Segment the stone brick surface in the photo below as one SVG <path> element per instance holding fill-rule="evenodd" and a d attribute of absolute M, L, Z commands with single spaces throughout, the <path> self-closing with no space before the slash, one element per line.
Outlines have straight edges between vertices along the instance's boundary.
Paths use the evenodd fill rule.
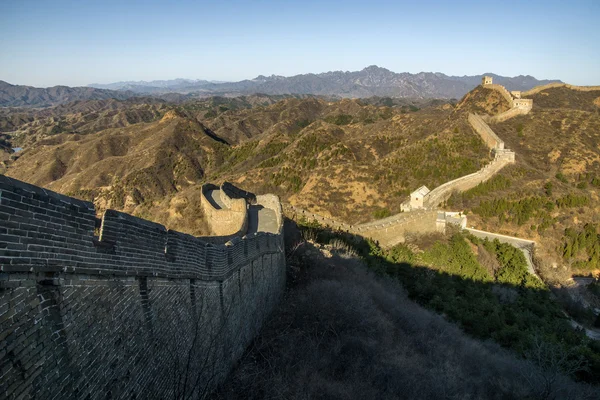
<path fill-rule="evenodd" d="M 40 399 L 175 398 L 187 391 L 206 392 L 222 381 L 253 338 L 283 292 L 285 285 L 285 264 L 281 222 L 279 234 L 259 233 L 236 239 L 222 245 L 167 229 L 160 225 L 112 210 L 103 215 L 99 237 L 95 237 L 96 217 L 93 204 L 71 198 L 0 175 L 0 392 L 8 399 L 33 398 Z"/>

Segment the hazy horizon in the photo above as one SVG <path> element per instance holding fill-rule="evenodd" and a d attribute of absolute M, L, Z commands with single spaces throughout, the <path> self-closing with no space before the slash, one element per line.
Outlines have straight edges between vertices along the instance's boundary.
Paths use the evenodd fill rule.
<path fill-rule="evenodd" d="M 433 71 L 455 76 L 474 75 L 490 72 L 504 76 L 530 75 L 538 79 L 557 79 L 577 85 L 600 85 L 600 53 L 597 48 L 600 41 L 600 1 L 573 1 L 566 6 L 559 1 L 503 2 L 501 7 L 484 6 L 475 1 L 426 1 L 420 3 L 376 0 L 367 4 L 357 1 L 306 1 L 299 3 L 264 0 L 249 4 L 239 1 L 220 3 L 181 1 L 174 4 L 155 1 L 128 1 L 79 2 L 60 0 L 55 2 L 31 1 L 0 4 L 0 48 L 5 56 L 0 66 L 0 79 L 13 84 L 47 87 L 56 85 L 79 86 L 127 81 L 143 81 L 181 79 L 197 79 L 228 82 L 273 75 L 289 76 L 332 71 L 358 71 L 372 64 L 397 72 L 415 73 Z"/>
<path fill-rule="evenodd" d="M 261 74 L 250 77 L 248 77 L 237 80 L 217 80 L 199 77 L 200 78 L 188 77 L 160 78 L 148 80 L 136 79 L 125 79 L 107 82 L 91 82 L 80 85 L 67 85 L 59 83 L 47 86 L 37 86 L 24 83 L 15 83 L 0 78 L 1 80 L 13 85 L 20 85 L 44 88 L 58 86 L 87 87 L 93 85 L 104 85 L 127 82 L 136 83 L 145 82 L 149 83 L 153 82 L 162 81 L 188 80 L 191 81 L 207 81 L 215 83 L 229 83 L 254 79 L 261 75 L 268 77 L 275 74 Z M 521 74 L 513 76 L 508 76 L 497 73 L 493 71 L 489 71 L 467 75 L 468 74 L 453 75 L 445 73 L 442 71 L 419 71 L 415 72 L 403 71 L 394 71 L 382 66 L 376 66 L 382 68 L 387 69 L 395 73 L 409 73 L 413 74 L 424 73 L 431 73 L 435 74 L 440 73 L 449 76 L 463 77 L 464 76 L 475 76 L 489 74 L 499 75 L 510 78 L 514 78 L 518 76 L 526 76 L 530 74 Z M 317 75 L 325 73 L 338 72 L 355 72 L 355 71 L 343 70 L 335 70 L 321 71 L 317 72 L 311 71 L 293 75 L 283 76 L 286 77 L 291 77 L 299 75 L 313 74 Z M 532 76 L 538 80 L 546 80 L 561 79 L 554 77 L 542 77 Z M 357 70 L 357 71 L 363 70 L 369 66 L 366 66 Z"/>

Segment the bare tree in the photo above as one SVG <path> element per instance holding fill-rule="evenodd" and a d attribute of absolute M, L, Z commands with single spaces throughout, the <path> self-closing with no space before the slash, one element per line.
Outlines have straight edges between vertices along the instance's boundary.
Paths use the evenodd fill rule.
<path fill-rule="evenodd" d="M 571 348 L 565 348 L 559 344 L 551 343 L 542 339 L 539 335 L 534 335 L 530 349 L 526 351 L 525 355 L 532 363 L 536 364 L 537 368 L 529 368 L 521 370 L 521 374 L 527 381 L 533 390 L 538 393 L 540 399 L 566 398 L 567 393 L 563 393 L 562 381 L 565 376 L 573 376 L 577 373 L 587 369 L 586 361 Z"/>

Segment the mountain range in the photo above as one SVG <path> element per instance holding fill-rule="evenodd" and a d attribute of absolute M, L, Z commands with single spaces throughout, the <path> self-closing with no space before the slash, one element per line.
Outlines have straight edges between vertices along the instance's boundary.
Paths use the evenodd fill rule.
<path fill-rule="evenodd" d="M 184 79 L 178 78 L 179 79 L 167 80 L 139 81 L 124 81 L 106 84 L 100 84 L 94 83 L 87 86 L 89 87 L 112 90 L 129 90 L 140 93 L 173 92 L 177 92 L 189 87 L 199 87 L 212 84 L 226 83 L 222 81 L 216 81 Z"/>
<path fill-rule="evenodd" d="M 12 85 L 4 81 L 0 80 L 0 107 L 47 107 L 79 100 L 95 100 L 110 99 L 110 98 L 123 100 L 137 95 L 133 92 L 127 91 L 116 91 L 100 89 L 89 87 L 79 87 L 57 86 L 46 88 L 36 88 L 31 86 L 17 85 Z"/>
<path fill-rule="evenodd" d="M 305 74 L 288 77 L 272 75 L 268 76 L 260 75 L 253 79 L 236 82 L 221 82 L 183 79 L 152 81 L 130 81 L 105 84 L 93 84 L 86 87 L 55 86 L 48 88 L 37 88 L 29 86 L 13 85 L 0 80 L 0 107 L 47 107 L 78 100 L 101 100 L 111 98 L 122 100 L 138 96 L 155 96 L 170 101 L 183 101 L 187 99 L 219 95 L 228 97 L 260 93 L 269 95 L 306 94 L 347 98 L 363 98 L 377 96 L 420 99 L 427 98 L 460 98 L 479 84 L 483 75 L 465 76 L 450 76 L 440 73 L 423 72 L 415 74 L 407 73 L 398 73 L 373 65 L 358 71 L 349 72 L 337 71 L 315 74 Z M 506 77 L 490 73 L 485 73 L 494 78 L 494 82 L 501 84 L 511 90 L 526 90 L 535 86 L 560 81 L 556 80 L 539 80 L 531 76 Z"/>
<path fill-rule="evenodd" d="M 268 76 L 260 75 L 253 79 L 236 82 L 213 82 L 202 80 L 193 80 L 177 79 L 168 81 L 134 82 L 122 82 L 103 85 L 95 84 L 89 85 L 95 88 L 125 90 L 146 94 L 174 92 L 187 94 L 192 93 L 217 94 L 249 94 L 253 93 L 276 94 L 310 94 L 356 98 L 379 96 L 423 98 L 459 98 L 478 85 L 483 75 L 467 76 L 450 76 L 440 73 L 423 72 L 415 74 L 407 73 L 396 73 L 384 68 L 373 65 L 358 71 L 349 72 L 337 71 L 315 74 L 304 74 L 287 77 L 274 75 Z M 506 77 L 490 73 L 485 73 L 494 78 L 495 82 L 504 85 L 510 90 L 526 90 L 538 85 L 560 81 L 556 80 L 538 80 L 531 76 Z"/>

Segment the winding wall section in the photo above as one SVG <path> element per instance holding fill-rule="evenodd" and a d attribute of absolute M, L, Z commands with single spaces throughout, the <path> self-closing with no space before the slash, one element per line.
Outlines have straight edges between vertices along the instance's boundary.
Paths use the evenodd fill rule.
<path fill-rule="evenodd" d="M 233 198 L 228 195 L 226 191 L 213 184 L 204 184 L 201 189 L 201 206 L 209 225 L 212 235 L 221 236 L 228 236 L 232 237 L 242 235 L 246 232 L 248 224 L 248 204 L 244 198 Z M 218 207 L 212 203 L 216 201 L 220 202 L 224 207 Z M 219 197 L 218 199 L 210 199 L 215 195 Z"/>
<path fill-rule="evenodd" d="M 560 87 L 565 87 L 573 90 L 580 91 L 595 91 L 600 90 L 600 86 L 577 86 L 564 83 L 552 83 L 548 84 L 535 87 L 527 91 L 521 93 L 522 96 L 530 96 L 538 93 L 544 90 Z"/>
<path fill-rule="evenodd" d="M 475 114 L 469 114 L 468 121 L 474 130 L 494 153 L 494 159 L 480 170 L 445 183 L 437 187 L 425 195 L 423 203 L 425 209 L 418 209 L 397 214 L 387 218 L 363 224 L 355 225 L 346 224 L 293 206 L 288 204 L 284 205 L 284 210 L 293 218 L 303 218 L 316 221 L 323 225 L 353 233 L 378 241 L 381 246 L 388 247 L 399 243 L 412 234 L 422 234 L 443 231 L 447 220 L 444 216 L 440 221 L 437 207 L 451 196 L 453 192 L 459 192 L 468 190 L 489 179 L 507 165 L 515 162 L 515 153 L 504 148 L 504 143 L 489 126 L 482 117 Z M 511 95 L 502 85 L 486 84 L 485 88 L 497 90 L 506 98 L 512 108 L 500 118 L 508 119 L 513 116 L 528 113 L 530 108 L 522 108 L 514 103 Z"/>
<path fill-rule="evenodd" d="M 93 204 L 68 197 L 0 175 L 0 393 L 7 399 L 34 398 L 38 399 L 181 398 L 208 391 L 224 379 L 282 295 L 285 284 L 285 257 L 283 243 L 281 209 L 275 196 L 263 198 L 278 214 L 279 229 L 276 234 L 260 232 L 217 245 L 114 210 L 106 211 L 101 221 L 96 218 Z"/>
<path fill-rule="evenodd" d="M 462 192 L 473 188 L 481 183 L 486 181 L 492 177 L 503 168 L 507 165 L 514 162 L 514 152 L 506 152 L 497 154 L 492 162 L 484 166 L 483 168 L 476 172 L 445 183 L 432 190 L 426 197 L 424 203 L 427 208 L 435 208 L 445 201 L 451 196 L 453 192 Z"/>

